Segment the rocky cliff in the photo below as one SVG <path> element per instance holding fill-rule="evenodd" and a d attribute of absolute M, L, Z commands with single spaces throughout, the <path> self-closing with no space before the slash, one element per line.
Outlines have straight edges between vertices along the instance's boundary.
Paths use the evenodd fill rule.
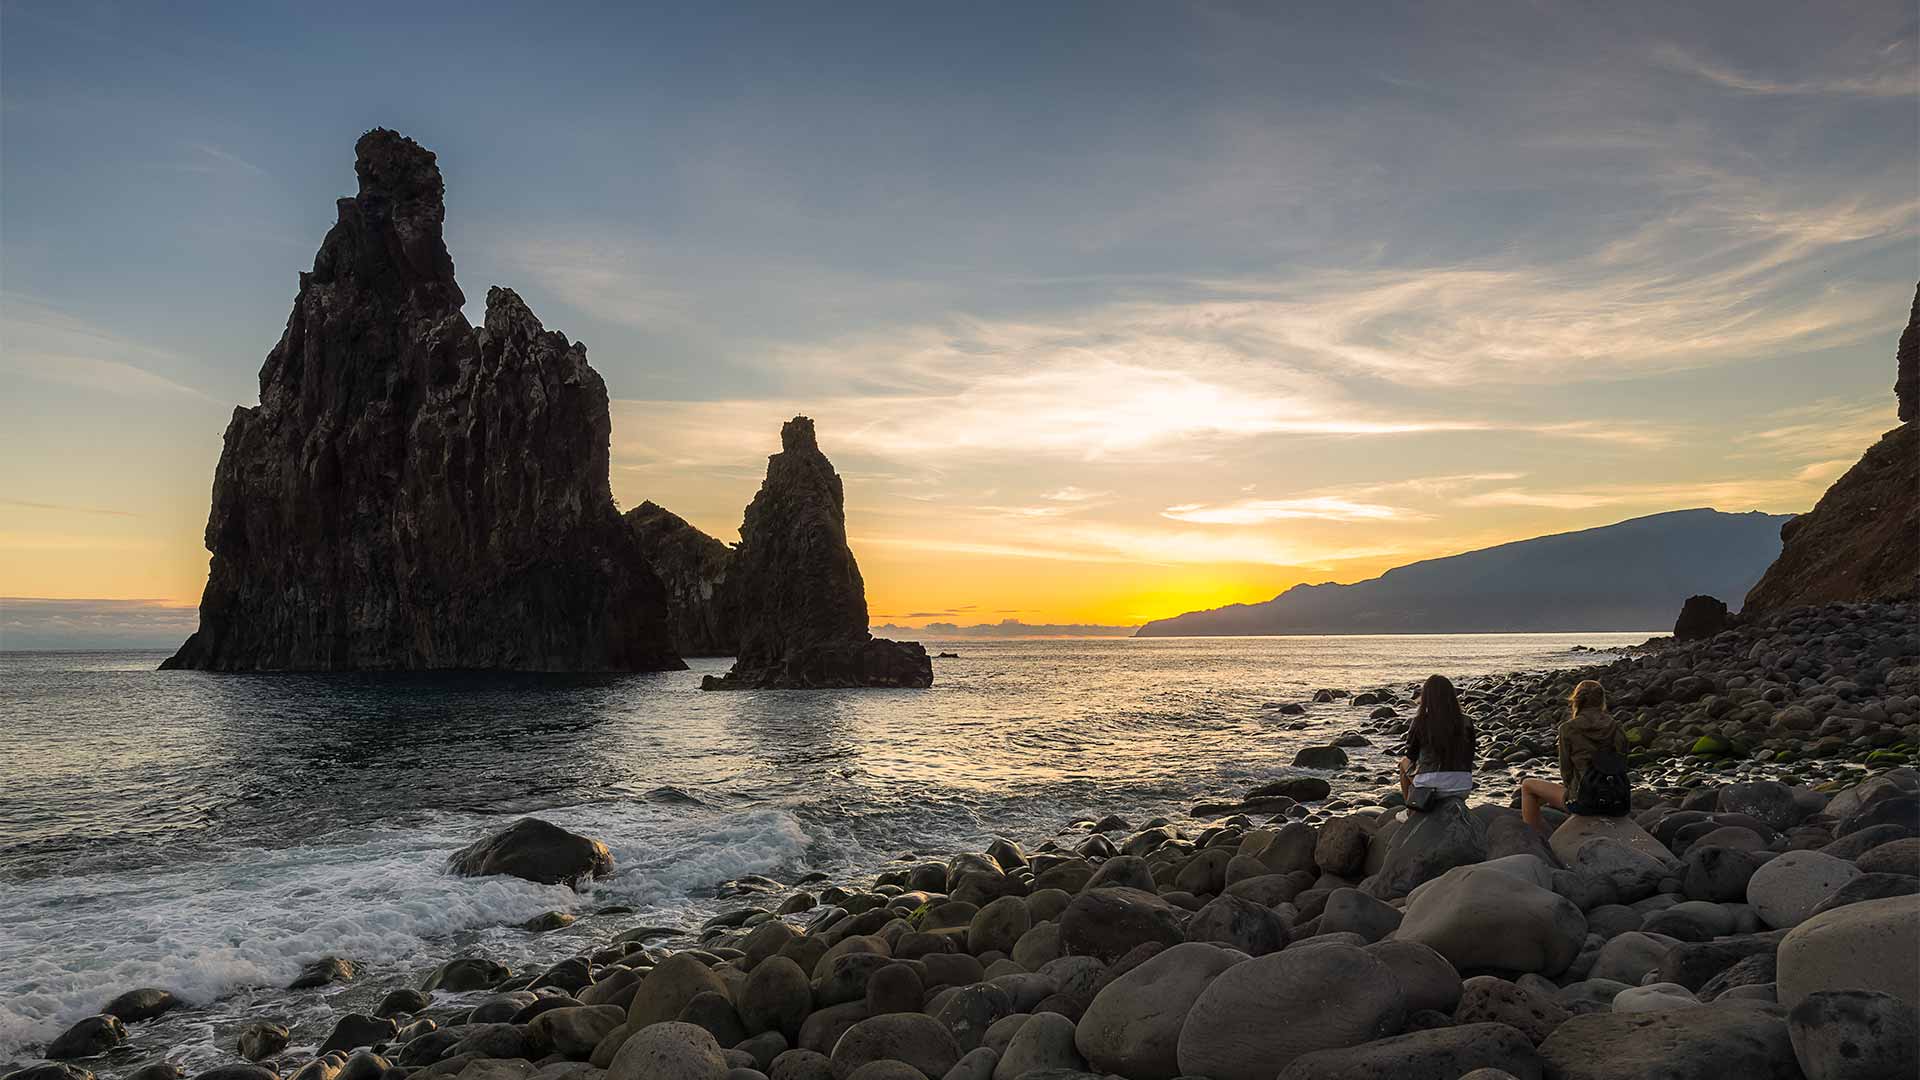
<path fill-rule="evenodd" d="M 846 537 L 843 488 L 839 477 L 818 447 L 812 420 L 797 416 L 782 427 L 782 452 L 770 456 L 764 484 L 747 508 L 726 586 L 733 595 L 740 642 L 735 666 L 724 678 L 706 677 L 706 689 L 847 687 L 854 686 L 926 687 L 932 683 L 931 662 L 921 645 L 871 637 L 863 581 Z"/>
<path fill-rule="evenodd" d="M 674 648 L 683 656 L 736 656 L 739 638 L 726 581 L 733 554 L 731 548 L 650 500 L 624 514 L 626 522 L 635 535 L 649 565 L 666 589 Z"/>
<path fill-rule="evenodd" d="M 1892 599 L 1915 596 L 1920 570 L 1920 421 L 1915 420 L 1915 364 L 1920 361 L 1920 293 L 1917 289 L 1915 305 L 1897 346 L 1895 387 L 1901 425 L 1883 435 L 1848 472 L 1835 481 L 1812 510 L 1789 521 L 1782 528 L 1783 550 L 1745 599 L 1743 616 L 1824 602 Z"/>
<path fill-rule="evenodd" d="M 443 238 L 444 188 L 434 154 L 392 131 L 374 130 L 356 144 L 359 194 L 338 202 L 338 217 L 301 282 L 285 331 L 260 370 L 260 405 L 235 410 L 216 471 L 205 543 L 213 555 L 197 631 L 163 667 L 234 670 L 458 669 L 647 670 L 683 667 L 669 640 L 664 592 L 611 501 L 608 478 L 610 422 L 606 389 L 581 346 L 545 329 L 512 291 L 490 289 L 483 328 L 471 327 Z"/>

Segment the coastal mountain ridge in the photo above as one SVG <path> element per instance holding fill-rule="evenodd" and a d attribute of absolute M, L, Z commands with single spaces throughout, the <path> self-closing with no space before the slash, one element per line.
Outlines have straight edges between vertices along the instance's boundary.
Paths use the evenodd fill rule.
<path fill-rule="evenodd" d="M 1742 597 L 1781 550 L 1780 529 L 1790 516 L 1696 508 L 1654 514 L 1599 527 L 1521 540 L 1396 567 L 1376 578 L 1350 584 L 1298 584 L 1268 601 L 1187 613 L 1145 624 L 1135 637 L 1292 634 L 1434 633 L 1652 630 L 1670 625 L 1682 599 L 1694 593 Z"/>

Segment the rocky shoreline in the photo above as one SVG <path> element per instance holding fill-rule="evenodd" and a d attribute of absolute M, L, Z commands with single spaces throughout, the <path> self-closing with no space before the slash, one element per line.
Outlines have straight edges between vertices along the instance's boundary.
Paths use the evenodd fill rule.
<path fill-rule="evenodd" d="M 401 986 L 344 958 L 315 962 L 291 988 L 319 989 L 335 1013 L 327 1023 L 278 1024 L 270 1013 L 220 1037 L 235 1060 L 194 1074 L 205 1080 L 653 1080 L 1059 1080 L 1087 1076 L 1286 1080 L 1356 1077 L 1914 1076 L 1920 980 L 1920 703 L 1919 611 L 1911 603 L 1831 604 L 1767 615 L 1696 641 L 1660 641 L 1590 668 L 1460 680 L 1482 738 L 1477 797 L 1411 819 L 1392 784 L 1391 753 L 1411 714 L 1411 687 L 1324 690 L 1311 701 L 1271 703 L 1275 725 L 1340 729 L 1249 792 L 1199 794 L 1190 819 L 1133 820 L 1108 810 L 943 858 L 907 855 L 869 881 L 748 878 L 723 886 L 740 903 L 696 928 L 636 928 L 599 941 L 587 915 L 567 933 L 592 946 L 542 970 L 514 972 L 481 955 L 454 956 L 417 985 Z M 1553 732 L 1572 684 L 1590 676 L 1606 683 L 1631 739 L 1637 810 L 1630 820 L 1559 819 L 1550 842 L 1528 829 L 1508 803 L 1519 776 L 1554 774 Z M 132 989 L 43 1048 L 49 1062 L 10 1073 L 6 1080 L 173 1079 L 185 1072 L 141 1044 L 143 1024 L 182 1005 L 163 989 Z M 556 842 L 530 862 L 493 837 L 461 869 L 476 874 L 533 865 L 550 881 L 603 870 L 604 847 Z M 558 911 L 528 924 L 529 933 L 567 928 L 574 918 Z"/>

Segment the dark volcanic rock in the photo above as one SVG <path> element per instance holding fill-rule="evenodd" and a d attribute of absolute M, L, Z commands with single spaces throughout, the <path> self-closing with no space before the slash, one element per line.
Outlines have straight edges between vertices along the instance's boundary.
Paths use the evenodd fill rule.
<path fill-rule="evenodd" d="M 673 644 L 681 656 L 736 656 L 739 637 L 725 584 L 733 553 L 727 545 L 649 500 L 623 515 L 639 541 L 649 565 L 666 590 Z"/>
<path fill-rule="evenodd" d="M 1898 405 L 1898 419 L 1904 423 L 1920 418 L 1920 287 L 1917 287 L 1909 321 L 1899 340 L 1897 347 L 1895 391 Z"/>
<path fill-rule="evenodd" d="M 1704 595 L 1693 595 L 1686 600 L 1676 621 L 1672 637 L 1679 641 L 1699 640 L 1713 637 L 1726 627 L 1728 620 L 1728 609 L 1726 604 L 1715 597 Z"/>
<path fill-rule="evenodd" d="M 608 479 L 610 421 L 606 389 L 580 346 L 546 330 L 512 291 L 490 289 L 484 328 L 470 326 L 443 237 L 443 183 L 432 153 L 390 130 L 373 130 L 356 144 L 359 194 L 338 202 L 338 218 L 301 282 L 285 331 L 260 370 L 260 405 L 235 410 L 215 474 L 206 543 L 213 557 L 198 630 L 163 667 L 244 670 L 447 669 L 652 670 L 683 667 L 667 636 L 665 594 L 613 504 Z"/>
<path fill-rule="evenodd" d="M 605 844 L 535 818 L 524 818 L 503 830 L 461 849 L 449 857 L 448 870 L 462 876 L 509 875 L 540 883 L 576 885 L 586 877 L 611 875 L 614 860 Z"/>
<path fill-rule="evenodd" d="M 1914 597 L 1920 565 L 1920 421 L 1914 420 L 1914 354 L 1920 351 L 1920 298 L 1919 294 L 1898 348 L 1898 392 L 1901 426 L 1888 432 L 1846 473 L 1834 482 L 1811 511 L 1792 519 L 1781 528 L 1784 549 L 1744 600 L 1743 616 L 1838 600 L 1853 601 Z"/>
<path fill-rule="evenodd" d="M 727 586 L 735 599 L 740 639 L 736 664 L 724 678 L 706 677 L 705 689 L 774 688 L 792 689 L 860 686 L 927 687 L 933 682 L 930 660 L 921 645 L 871 637 L 863 581 L 846 537 L 842 482 L 817 446 L 812 419 L 797 416 L 782 427 L 782 452 L 770 456 L 765 482 L 746 511 Z"/>

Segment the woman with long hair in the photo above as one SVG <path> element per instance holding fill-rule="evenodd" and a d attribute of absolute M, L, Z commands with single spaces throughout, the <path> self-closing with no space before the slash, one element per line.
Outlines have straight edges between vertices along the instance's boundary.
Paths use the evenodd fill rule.
<path fill-rule="evenodd" d="M 1462 710 L 1456 689 L 1446 677 L 1437 674 L 1429 677 L 1422 686 L 1415 714 L 1409 728 L 1404 754 L 1399 763 L 1401 794 L 1411 805 L 1415 788 L 1425 789 L 1440 797 L 1461 797 L 1471 790 L 1476 736 L 1472 725 Z"/>
<path fill-rule="evenodd" d="M 1529 825 L 1544 834 L 1552 832 L 1544 822 L 1542 807 L 1548 806 L 1576 813 L 1582 812 L 1583 785 L 1598 753 L 1609 752 L 1615 759 L 1625 754 L 1624 732 L 1606 708 L 1606 694 L 1602 684 L 1593 680 L 1584 680 L 1575 687 L 1569 698 L 1570 717 L 1557 730 L 1558 754 L 1561 783 L 1531 778 L 1523 780 L 1520 789 L 1522 816 Z"/>

